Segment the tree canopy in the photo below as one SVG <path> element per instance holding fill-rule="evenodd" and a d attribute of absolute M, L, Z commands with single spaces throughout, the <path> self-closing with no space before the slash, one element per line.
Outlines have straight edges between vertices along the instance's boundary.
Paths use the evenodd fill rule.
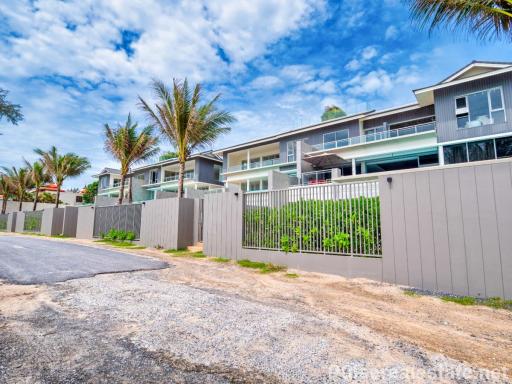
<path fill-rule="evenodd" d="M 11 123 L 15 125 L 22 120 L 23 120 L 23 116 L 21 112 L 21 105 L 13 104 L 7 100 L 8 91 L 0 88 L 0 122 L 4 117 Z"/>
<path fill-rule="evenodd" d="M 321 118 L 322 121 L 325 121 L 341 117 L 346 116 L 346 114 L 344 110 L 339 107 L 335 105 L 330 105 L 332 106 L 326 106 L 322 115 Z"/>

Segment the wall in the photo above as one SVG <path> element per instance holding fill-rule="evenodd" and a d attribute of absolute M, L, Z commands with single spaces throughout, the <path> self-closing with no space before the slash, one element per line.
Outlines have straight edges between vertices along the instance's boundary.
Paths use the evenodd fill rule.
<path fill-rule="evenodd" d="M 8 213 L 7 231 L 10 232 L 15 232 L 16 230 L 17 212 L 13 212 L 9 214 Z"/>
<path fill-rule="evenodd" d="M 512 131 L 512 73 L 478 80 L 458 85 L 437 90 L 434 93 L 438 138 L 439 142 L 444 142 L 470 138 L 475 137 L 502 133 Z M 455 97 L 461 96 L 465 94 L 488 89 L 502 85 L 505 108 L 506 122 L 501 124 L 496 124 L 478 127 L 458 129 L 455 111 Z"/>
<path fill-rule="evenodd" d="M 63 224 L 64 218 L 64 212 L 65 208 L 50 208 L 43 211 L 41 226 L 41 234 L 49 236 L 58 235 L 62 233 Z"/>
<path fill-rule="evenodd" d="M 221 185 L 223 184 L 220 181 L 214 177 L 214 164 L 222 165 L 222 163 L 200 157 L 195 159 L 195 165 L 194 176 L 195 180 L 206 183 Z"/>
<path fill-rule="evenodd" d="M 76 237 L 84 239 L 93 239 L 94 223 L 94 219 L 95 211 L 94 206 L 84 206 L 82 207 L 78 207 L 77 217 L 76 232 Z"/>
<path fill-rule="evenodd" d="M 18 210 L 19 204 L 17 201 L 13 201 L 9 200 L 7 203 L 7 206 L 6 213 L 17 212 Z M 22 211 L 32 211 L 33 209 L 33 202 L 23 202 L 22 205 Z M 55 207 L 55 204 L 39 203 L 37 205 L 37 210 L 43 210 L 41 209 L 51 208 Z"/>
<path fill-rule="evenodd" d="M 65 207 L 63 222 L 62 231 L 62 235 L 69 237 L 76 237 L 77 228 L 78 212 L 79 207 Z"/>
<path fill-rule="evenodd" d="M 19 233 L 23 233 L 24 231 L 25 213 L 23 212 L 17 212 L 16 215 L 15 232 Z"/>
<path fill-rule="evenodd" d="M 388 282 L 462 295 L 489 297 L 498 296 L 512 299 L 512 237 L 509 232 L 512 227 L 512 161 L 499 161 L 475 163 L 439 168 L 391 173 L 380 177 L 382 234 L 383 240 L 383 279 Z M 391 185 L 386 181 L 388 177 L 392 178 Z"/>
<path fill-rule="evenodd" d="M 193 244 L 194 199 L 180 198 L 169 198 L 150 201 L 145 202 L 142 208 L 140 239 L 140 243 L 146 246 L 155 247 L 162 247 L 168 249 L 181 249 Z"/>
<path fill-rule="evenodd" d="M 281 172 L 275 171 L 269 171 L 268 176 L 268 189 L 271 190 L 284 189 L 289 187 L 291 182 L 290 178 L 288 175 Z"/>
<path fill-rule="evenodd" d="M 364 129 L 367 129 L 381 126 L 385 123 L 390 124 L 416 119 L 424 117 L 433 116 L 435 113 L 434 104 L 429 106 L 423 107 L 416 109 L 408 111 L 392 114 L 385 116 L 367 120 L 363 121 Z"/>

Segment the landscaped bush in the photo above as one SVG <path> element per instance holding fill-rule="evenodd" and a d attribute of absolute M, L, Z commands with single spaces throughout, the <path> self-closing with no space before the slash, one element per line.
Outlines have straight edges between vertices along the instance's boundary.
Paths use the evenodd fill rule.
<path fill-rule="evenodd" d="M 134 232 L 130 231 L 119 230 L 112 228 L 106 234 L 102 233 L 100 235 L 101 239 L 116 242 L 123 242 L 127 241 L 131 242 L 134 241 L 136 236 Z"/>
<path fill-rule="evenodd" d="M 300 251 L 371 255 L 381 255 L 380 224 L 380 202 L 378 197 L 360 197 L 351 199 L 337 200 L 307 200 L 285 204 L 274 208 L 262 207 L 254 208 L 249 205 L 244 213 L 244 246 L 248 247 L 272 249 L 279 249 L 286 252 L 296 252 Z"/>

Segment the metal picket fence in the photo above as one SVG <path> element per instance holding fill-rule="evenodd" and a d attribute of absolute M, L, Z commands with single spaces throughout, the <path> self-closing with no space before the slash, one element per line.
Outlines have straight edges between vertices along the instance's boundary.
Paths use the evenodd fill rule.
<path fill-rule="evenodd" d="M 332 184 L 294 188 L 272 191 L 244 193 L 243 206 L 243 248 L 278 250 L 288 252 L 303 252 L 372 257 L 382 256 L 379 189 L 378 181 L 367 181 L 358 183 L 342 184 Z"/>
<path fill-rule="evenodd" d="M 34 232 L 36 233 L 41 231 L 41 227 L 43 214 L 43 210 L 41 210 L 37 211 L 25 212 L 24 225 L 23 230 L 26 232 Z"/>
<path fill-rule="evenodd" d="M 0 231 L 7 231 L 8 214 L 0 214 Z"/>
<path fill-rule="evenodd" d="M 134 233 L 137 240 L 140 238 L 141 216 L 142 204 L 130 204 L 128 205 L 121 205 L 98 207 L 95 208 L 94 226 L 93 233 L 93 237 L 99 237 L 103 234 L 105 234 L 112 229 L 130 231 Z"/>

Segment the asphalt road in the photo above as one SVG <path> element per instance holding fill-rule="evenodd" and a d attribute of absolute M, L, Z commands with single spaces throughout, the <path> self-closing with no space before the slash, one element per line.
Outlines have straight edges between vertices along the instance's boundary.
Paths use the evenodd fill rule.
<path fill-rule="evenodd" d="M 54 283 L 78 278 L 89 277 L 102 273 L 123 272 L 142 270 L 149 270 L 166 268 L 169 264 L 156 260 L 120 252 L 61 242 L 29 237 L 9 236 L 0 236 L 0 279 L 17 284 L 31 284 Z"/>

